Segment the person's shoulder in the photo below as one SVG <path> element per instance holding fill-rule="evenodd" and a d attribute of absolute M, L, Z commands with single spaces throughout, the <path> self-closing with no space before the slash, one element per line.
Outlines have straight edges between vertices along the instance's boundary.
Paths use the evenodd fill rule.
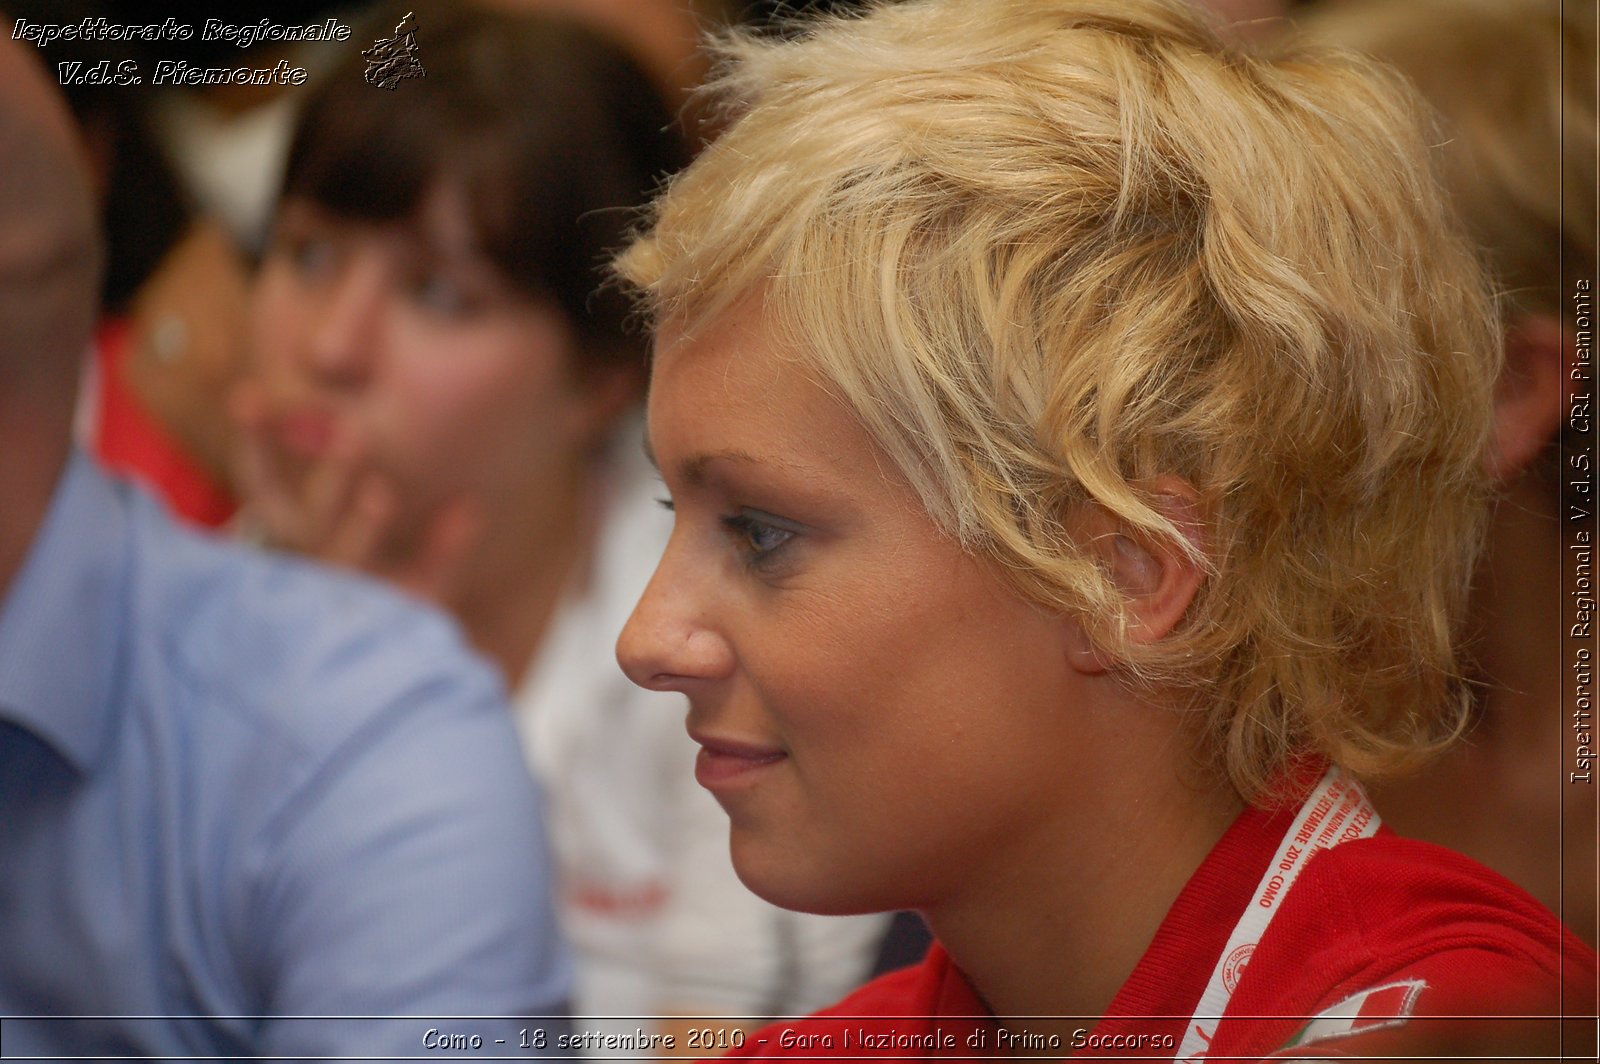
<path fill-rule="evenodd" d="M 1406 838 L 1385 831 L 1373 837 L 1348 843 L 1320 854 L 1307 868 L 1313 893 L 1326 899 L 1338 891 L 1352 916 L 1360 919 L 1372 935 L 1381 930 L 1416 944 L 1418 949 L 1457 942 L 1493 944 L 1509 952 L 1521 952 L 1534 960 L 1556 964 L 1558 956 L 1572 948 L 1593 955 L 1550 910 L 1509 879 L 1471 858 L 1432 843 Z"/>
<path fill-rule="evenodd" d="M 1274 955 L 1292 964 L 1296 983 L 1320 1002 L 1381 986 L 1410 986 L 1408 1007 L 1421 1014 L 1447 1011 L 1502 1014 L 1509 1012 L 1554 1013 L 1568 1003 L 1594 999 L 1595 953 L 1528 893 L 1491 869 L 1448 849 L 1385 832 L 1324 851 L 1309 862 L 1250 963 L 1271 968 Z"/>
<path fill-rule="evenodd" d="M 1211 1053 L 1305 1057 L 1497 1049 L 1503 1044 L 1542 1044 L 1560 1026 L 1559 1014 L 1591 1009 L 1595 991 L 1595 954 L 1531 896 L 1490 869 L 1442 847 L 1398 837 L 1387 831 L 1319 852 L 1306 864 L 1262 938 L 1248 955 L 1227 1011 L 1232 1020 L 1218 1027 Z"/>
<path fill-rule="evenodd" d="M 385 715 L 403 712 L 406 705 L 426 698 L 499 714 L 506 703 L 500 681 L 490 666 L 467 647 L 455 623 L 442 614 L 372 580 L 285 555 L 250 548 L 212 534 L 175 525 L 153 501 L 140 497 L 132 503 L 136 513 L 131 612 L 134 662 L 164 671 L 167 682 L 185 689 L 209 711 L 246 715 L 281 739 L 309 748 L 326 750 Z"/>

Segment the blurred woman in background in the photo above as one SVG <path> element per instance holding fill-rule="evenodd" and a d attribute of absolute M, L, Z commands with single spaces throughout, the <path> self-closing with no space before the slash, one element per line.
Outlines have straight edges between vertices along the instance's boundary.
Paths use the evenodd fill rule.
<path fill-rule="evenodd" d="M 630 412 L 644 387 L 644 342 L 626 328 L 626 298 L 602 286 L 604 263 L 633 220 L 631 211 L 684 157 L 654 85 L 614 44 L 571 21 L 467 7 L 419 14 L 418 57 L 426 73 L 387 92 L 366 83 L 354 56 L 307 105 L 292 148 L 275 233 L 254 288 L 251 334 L 255 372 L 234 403 L 248 443 L 240 466 L 247 518 L 271 544 L 374 573 L 435 601 L 458 617 L 472 643 L 499 665 L 515 695 L 529 759 L 548 790 L 567 927 L 579 951 L 577 1014 L 615 1016 L 622 1032 L 653 1014 L 767 1015 L 812 1007 L 859 981 L 877 939 L 878 922 L 798 918 L 759 901 L 734 880 L 714 805 L 691 784 L 689 745 L 667 696 L 637 697 L 611 661 L 611 646 L 667 535 Z"/>

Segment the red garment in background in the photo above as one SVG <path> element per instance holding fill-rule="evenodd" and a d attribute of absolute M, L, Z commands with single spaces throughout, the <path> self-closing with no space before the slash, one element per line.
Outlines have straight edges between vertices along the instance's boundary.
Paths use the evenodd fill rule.
<path fill-rule="evenodd" d="M 89 449 L 108 469 L 141 482 L 175 512 L 192 523 L 207 527 L 218 527 L 233 516 L 238 504 L 183 448 L 179 441 L 160 425 L 126 383 L 122 371 L 131 350 L 132 332 L 130 322 L 123 317 L 104 320 L 97 333 L 94 353 L 98 386 L 89 424 Z"/>

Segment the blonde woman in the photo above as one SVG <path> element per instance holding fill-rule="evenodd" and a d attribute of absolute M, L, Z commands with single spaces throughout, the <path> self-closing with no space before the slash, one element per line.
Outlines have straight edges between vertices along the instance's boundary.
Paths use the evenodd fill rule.
<path fill-rule="evenodd" d="M 1593 955 L 1529 896 L 1466 858 L 1389 833 L 1356 782 L 1413 764 L 1457 734 L 1466 705 L 1456 631 L 1481 532 L 1498 326 L 1480 269 L 1441 205 L 1409 98 L 1397 82 L 1353 58 L 1304 52 L 1269 61 L 1230 49 L 1184 4 L 1079 0 L 915 0 L 816 25 L 793 42 L 733 39 L 719 87 L 740 117 L 659 201 L 649 229 L 618 263 L 658 323 L 648 434 L 676 513 L 670 546 L 618 645 L 635 683 L 688 695 L 699 778 L 729 813 L 734 864 L 747 885 L 776 904 L 822 914 L 917 908 L 939 938 L 925 964 L 870 985 L 818 1019 L 768 1028 L 740 1050 L 756 1054 L 1115 1052 L 1191 1059 L 1303 1052 L 1424 1051 L 1558 1037 L 1549 1022 L 1506 1028 L 1424 1017 L 1554 1015 L 1593 999 Z"/>

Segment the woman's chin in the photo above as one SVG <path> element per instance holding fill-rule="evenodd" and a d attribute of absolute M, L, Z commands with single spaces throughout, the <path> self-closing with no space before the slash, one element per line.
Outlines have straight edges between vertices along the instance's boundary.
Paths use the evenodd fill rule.
<path fill-rule="evenodd" d="M 828 916 L 846 916 L 895 910 L 907 906 L 894 899 L 881 883 L 868 881 L 866 875 L 855 875 L 848 869 L 833 867 L 790 844 L 771 842 L 734 829 L 731 841 L 732 861 L 739 878 L 751 892 L 772 904 L 791 911 Z"/>

